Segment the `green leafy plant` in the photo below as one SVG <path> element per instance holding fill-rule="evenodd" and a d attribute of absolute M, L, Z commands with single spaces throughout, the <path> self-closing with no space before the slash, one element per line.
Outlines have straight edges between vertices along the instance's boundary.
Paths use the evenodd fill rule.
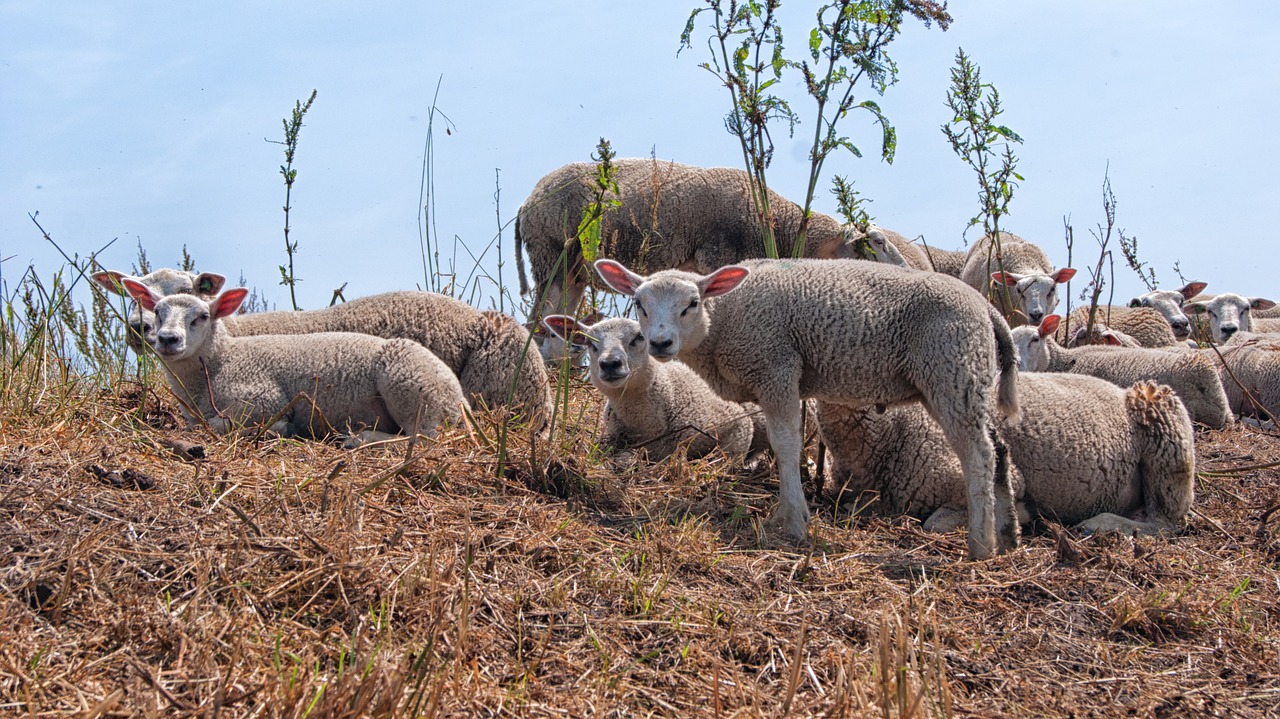
<path fill-rule="evenodd" d="M 606 212 L 621 206 L 616 179 L 617 170 L 612 163 L 615 155 L 608 140 L 601 137 L 592 158 L 596 163 L 596 172 L 592 187 L 592 199 L 583 210 L 583 216 L 575 232 L 581 247 L 583 259 L 588 263 L 594 262 L 599 255 L 602 239 L 602 221 Z"/>
<path fill-rule="evenodd" d="M 314 89 L 306 101 L 297 100 L 290 117 L 284 118 L 283 123 L 285 141 L 276 143 L 285 146 L 285 164 L 280 167 L 280 173 L 284 179 L 286 190 L 285 204 L 283 208 L 285 217 L 284 231 L 285 249 L 287 256 L 287 265 L 280 265 L 281 280 L 280 284 L 289 287 L 291 305 L 295 311 L 300 309 L 296 299 L 296 283 L 303 281 L 296 276 L 294 269 L 294 259 L 298 246 L 297 241 L 290 241 L 290 231 L 291 191 L 297 176 L 297 170 L 292 167 L 298 143 L 298 137 L 305 115 L 311 107 L 318 92 Z"/>

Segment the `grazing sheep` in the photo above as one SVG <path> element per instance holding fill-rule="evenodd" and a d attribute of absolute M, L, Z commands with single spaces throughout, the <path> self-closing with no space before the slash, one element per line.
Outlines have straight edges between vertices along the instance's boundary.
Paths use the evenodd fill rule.
<path fill-rule="evenodd" d="M 183 413 L 193 409 L 222 435 L 241 425 L 260 425 L 272 422 L 268 429 L 282 436 L 320 437 L 334 430 L 347 432 L 350 446 L 386 438 L 397 432 L 433 435 L 438 424 L 458 421 L 466 402 L 456 376 L 440 359 L 417 343 L 404 339 L 388 340 L 357 333 L 323 333 L 295 336 L 231 337 L 222 321 L 237 310 L 249 290 L 236 287 L 208 301 L 186 293 L 163 297 L 140 282 L 125 277 L 123 286 L 145 309 L 156 314 L 155 346 L 173 390 L 184 402 Z"/>
<path fill-rule="evenodd" d="M 869 225 L 866 232 L 868 242 L 876 254 L 875 260 L 887 264 L 894 264 L 920 270 L 932 270 L 931 265 L 923 249 L 899 233 L 873 225 Z"/>
<path fill-rule="evenodd" d="M 706 272 L 743 259 L 766 257 L 760 219 L 753 204 L 748 174 L 736 168 L 705 168 L 645 158 L 613 160 L 620 205 L 605 212 L 602 223 L 600 255 L 651 272 L 670 268 Z M 519 210 L 515 230 L 515 247 L 521 295 L 535 292 L 533 320 L 549 314 L 575 314 L 589 282 L 595 281 L 584 261 L 576 233 L 586 208 L 595 200 L 597 165 L 590 163 L 574 163 L 558 168 L 541 179 Z M 810 217 L 804 254 L 810 257 L 855 257 L 855 243 L 863 234 L 827 215 L 815 212 Z M 802 208 L 770 190 L 769 203 L 775 219 L 774 232 L 779 256 L 791 256 L 802 217 Z M 542 343 L 544 358 L 559 359 L 564 349 L 554 342 Z M 527 252 L 533 283 L 531 288 L 525 273 L 522 251 Z"/>
<path fill-rule="evenodd" d="M 1132 308 L 1150 308 L 1159 312 L 1169 324 L 1176 339 L 1180 342 L 1188 339 L 1191 333 L 1191 322 L 1181 308 L 1184 304 L 1201 293 L 1208 284 L 1204 282 L 1192 281 L 1179 290 L 1154 290 L 1132 299 L 1128 306 Z"/>
<path fill-rule="evenodd" d="M 929 246 L 925 246 L 920 249 L 925 253 L 928 264 L 925 269 L 955 277 L 960 278 L 968 257 L 968 250 L 953 251 L 943 250 Z"/>
<path fill-rule="evenodd" d="M 634 297 L 649 354 L 663 361 L 679 357 L 726 399 L 760 405 L 780 474 L 781 498 L 776 518 L 792 537 L 805 535 L 809 514 L 800 482 L 801 400 L 807 398 L 856 406 L 920 401 L 937 420 L 961 461 L 972 522 L 968 539 L 970 557 L 983 558 L 997 550 L 1017 545 L 1011 495 L 994 492 L 995 451 L 988 435 L 990 403 L 1003 412 L 1016 412 L 1016 358 L 1007 328 L 992 308 L 957 281 L 937 274 L 859 261 L 759 260 L 727 266 L 705 276 L 673 269 L 642 277 L 614 260 L 596 261 L 596 271 L 616 291 Z"/>
<path fill-rule="evenodd" d="M 1056 285 L 1070 280 L 1077 271 L 1071 268 L 1055 270 L 1045 253 L 1036 245 L 1010 233 L 1000 232 L 1000 250 L 1003 261 L 997 259 L 995 243 L 989 236 L 985 236 L 970 248 L 960 279 L 989 299 L 1013 327 L 1025 324 L 1038 325 L 1045 316 L 1053 313 L 1057 304 Z"/>
<path fill-rule="evenodd" d="M 1052 337 L 1060 322 L 1059 315 L 1050 315 L 1044 319 L 1039 327 L 1020 327 L 1012 331 L 1013 340 L 1018 352 L 1020 369 L 1025 372 L 1064 372 L 1094 376 L 1125 388 L 1145 379 L 1171 386 L 1187 408 L 1192 420 L 1212 428 L 1220 428 L 1232 422 L 1228 400 L 1212 363 L 1194 352 L 1142 348 L 1089 346 L 1067 349 L 1060 346 Z"/>
<path fill-rule="evenodd" d="M 1266 420 L 1280 419 L 1280 336 L 1239 332 L 1234 335 L 1228 343 L 1220 348 L 1209 348 L 1192 353 L 1209 359 L 1218 370 L 1231 411 L 1238 415 L 1249 418 L 1261 417 Z"/>
<path fill-rule="evenodd" d="M 192 294 L 207 298 L 217 295 L 225 283 L 224 276 L 212 273 L 197 273 L 167 268 L 161 268 L 141 277 L 135 277 L 114 271 L 102 271 L 92 274 L 91 278 L 100 286 L 110 292 L 128 298 L 130 294 L 123 288 L 122 279 L 129 278 L 151 288 L 162 296 L 177 294 Z M 126 344 L 136 352 L 141 352 L 144 344 L 154 344 L 155 319 L 153 314 L 135 302 L 126 317 Z"/>
<path fill-rule="evenodd" d="M 1261 298 L 1246 298 L 1233 293 L 1223 293 L 1210 300 L 1198 300 L 1185 303 L 1183 310 L 1200 317 L 1207 315 L 1209 322 L 1208 335 L 1202 338 L 1218 343 L 1226 342 L 1237 331 L 1252 332 L 1251 310 L 1265 310 L 1277 306 L 1272 300 Z"/>
<path fill-rule="evenodd" d="M 1100 379 L 1076 374 L 1020 374 L 1017 379 L 1020 410 L 1016 417 L 995 419 L 997 434 L 1008 450 L 1012 487 L 1021 524 L 1043 516 L 1087 531 L 1114 530 L 1152 534 L 1176 531 L 1189 512 L 1194 492 L 1194 433 L 1184 407 L 1169 387 L 1143 382 L 1125 390 Z M 818 403 L 820 432 L 832 458 L 831 471 L 836 489 L 882 514 L 907 514 L 924 520 L 926 531 L 948 531 L 966 522 L 964 481 L 958 460 L 948 445 L 939 425 L 917 404 L 882 410 Z M 1128 518 L 1145 511 L 1142 521 Z"/>
<path fill-rule="evenodd" d="M 1095 316 L 1095 333 L 1100 331 L 1098 325 L 1117 331 L 1122 336 L 1131 337 L 1139 346 L 1153 348 L 1174 346 L 1180 343 L 1169 323 L 1158 310 L 1148 307 L 1126 307 L 1103 305 L 1098 307 Z M 1072 310 L 1068 321 L 1061 324 L 1055 337 L 1061 345 L 1069 347 L 1097 341 L 1085 341 L 1082 335 L 1088 323 L 1089 309 L 1087 305 Z M 1072 334 L 1071 338 L 1067 337 L 1068 326 Z"/>
<path fill-rule="evenodd" d="M 568 315 L 551 315 L 543 319 L 544 325 L 562 339 L 588 348 L 590 360 L 589 380 L 607 399 L 601 445 L 628 458 L 631 449 L 644 447 L 651 460 L 663 460 L 685 444 L 688 457 L 699 458 L 719 447 L 725 455 L 735 459 L 745 457 L 752 448 L 755 425 L 751 417 L 760 415 L 758 408 L 723 400 L 692 370 L 679 362 L 661 363 L 650 359 L 638 321 L 622 318 L 607 319 L 591 325 L 584 325 Z"/>

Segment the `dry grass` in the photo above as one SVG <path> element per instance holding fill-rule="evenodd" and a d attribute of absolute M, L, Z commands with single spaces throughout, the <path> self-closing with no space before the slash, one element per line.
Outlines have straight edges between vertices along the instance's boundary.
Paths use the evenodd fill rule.
<path fill-rule="evenodd" d="M 218 440 L 178 427 L 172 404 L 132 387 L 82 398 L 75 408 L 0 418 L 0 712 L 16 716 L 382 717 L 439 716 L 603 717 L 1274 716 L 1280 713 L 1279 530 L 1280 475 L 1276 468 L 1225 471 L 1280 461 L 1278 437 L 1239 427 L 1200 436 L 1200 494 L 1189 529 L 1176 539 L 1081 538 L 1053 525 L 1008 556 L 982 562 L 964 561 L 964 535 L 927 535 L 911 520 L 857 520 L 820 510 L 812 547 L 789 544 L 761 527 L 777 488 L 765 473 L 735 475 L 715 461 L 671 462 L 616 476 L 590 454 L 595 412 L 589 392 L 576 386 L 564 437 L 551 452 L 518 436 L 504 477 L 484 433 L 453 432 L 406 460 L 404 444 L 347 453 L 322 442 Z M 165 444 L 203 444 L 203 458 L 183 459 Z"/>

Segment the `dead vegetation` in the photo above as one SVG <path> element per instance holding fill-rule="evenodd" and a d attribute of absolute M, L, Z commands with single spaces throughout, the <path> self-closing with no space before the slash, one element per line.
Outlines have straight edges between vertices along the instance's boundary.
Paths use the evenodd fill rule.
<path fill-rule="evenodd" d="M 172 402 L 131 383 L 0 420 L 0 714 L 29 716 L 413 717 L 420 716 L 877 716 L 1274 716 L 1280 707 L 1279 549 L 1280 440 L 1244 427 L 1201 435 L 1199 496 L 1189 529 L 1176 539 L 1082 538 L 1051 524 L 1011 555 L 984 562 L 964 561 L 964 535 L 926 535 L 913 520 L 867 519 L 821 511 L 811 548 L 786 543 L 761 526 L 776 491 L 766 473 L 726 475 L 722 460 L 678 461 L 613 476 L 591 452 L 597 409 L 587 388 L 576 384 L 550 448 L 516 433 L 502 475 L 482 416 L 473 432 L 457 429 L 406 457 L 405 444 L 347 452 L 321 442 L 220 440 L 178 427 Z"/>

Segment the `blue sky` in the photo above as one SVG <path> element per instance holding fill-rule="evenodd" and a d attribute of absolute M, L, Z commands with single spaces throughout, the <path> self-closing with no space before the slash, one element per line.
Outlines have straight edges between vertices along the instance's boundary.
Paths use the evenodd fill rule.
<path fill-rule="evenodd" d="M 10 286 L 31 263 L 45 276 L 61 264 L 26 215 L 33 212 L 65 250 L 84 255 L 118 237 L 102 261 L 126 270 L 140 240 L 156 265 L 175 264 L 185 243 L 202 269 L 245 278 L 278 305 L 288 304 L 276 267 L 284 261 L 281 164 L 281 119 L 314 88 L 319 94 L 301 133 L 291 219 L 301 306 L 318 307 L 345 281 L 348 297 L 424 285 L 417 215 L 428 113 L 439 81 L 438 106 L 454 124 L 447 136 L 438 123 L 434 139 L 436 228 L 461 272 L 472 269 L 469 248 L 496 277 L 498 221 L 508 222 L 539 177 L 565 163 L 587 159 L 600 136 L 609 138 L 620 156 L 648 156 L 707 166 L 738 166 L 742 153 L 723 127 L 726 93 L 699 64 L 708 57 L 703 41 L 677 56 L 679 34 L 695 2 L 386 3 L 225 2 L 216 4 L 0 1 L 0 273 Z M 1097 256 L 1087 231 L 1103 219 L 1099 188 L 1106 168 L 1119 201 L 1118 225 L 1137 237 L 1162 286 L 1177 287 L 1173 263 L 1214 290 L 1280 298 L 1271 274 L 1271 212 L 1280 193 L 1280 138 L 1274 130 L 1280 103 L 1280 5 L 1240 1 L 1226 16 L 1193 2 L 989 2 L 952 2 L 955 22 L 947 33 L 912 22 L 890 51 L 900 65 L 900 82 L 878 100 L 899 131 L 899 155 L 892 166 L 878 160 L 878 128 L 855 116 L 844 126 L 867 157 L 836 156 L 823 176 L 816 208 L 832 212 L 829 179 L 835 172 L 855 179 L 879 224 L 954 249 L 977 202 L 975 177 L 951 151 L 938 127 L 949 119 L 944 100 L 956 48 L 963 47 L 1002 93 L 1006 123 L 1022 135 L 1019 189 L 1005 227 L 1043 246 L 1057 263 L 1066 264 L 1062 218 L 1069 214 L 1076 229 L 1076 267 Z M 803 120 L 794 140 L 781 139 L 770 175 L 773 187 L 790 199 L 802 200 L 813 115 L 793 73 L 783 86 Z M 783 27 L 792 56 L 802 55 L 816 5 L 784 0 Z M 1117 303 L 1142 290 L 1134 274 L 1116 267 Z M 503 279 L 515 287 L 510 227 L 502 232 Z M 495 167 L 502 192 L 495 207 Z"/>

